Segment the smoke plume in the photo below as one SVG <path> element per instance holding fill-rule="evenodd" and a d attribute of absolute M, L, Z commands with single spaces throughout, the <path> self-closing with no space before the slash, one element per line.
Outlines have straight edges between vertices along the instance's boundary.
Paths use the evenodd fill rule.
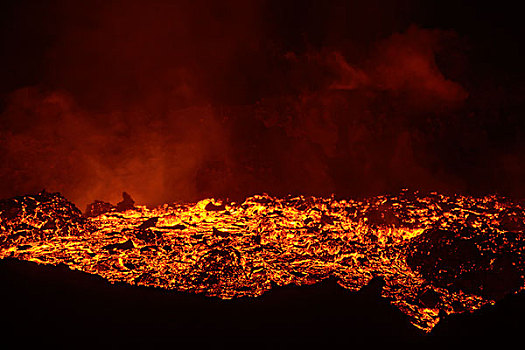
<path fill-rule="evenodd" d="M 500 105 L 514 105 L 510 98 L 478 89 L 466 73 L 469 62 L 463 46 L 465 39 L 453 30 L 429 29 L 402 20 L 386 27 L 380 17 L 370 21 L 361 35 L 328 20 L 310 23 L 291 22 L 296 27 L 287 29 L 282 14 L 271 1 L 231 1 L 210 3 L 205 1 L 102 1 L 84 5 L 68 3 L 53 4 L 45 13 L 53 19 L 40 60 L 36 81 L 5 92 L 0 139 L 1 179 L 0 198 L 42 190 L 59 191 L 82 207 L 95 199 L 117 202 L 122 191 L 130 192 L 138 203 L 156 205 L 164 202 L 195 200 L 210 196 L 237 199 L 256 193 L 355 196 L 394 192 L 402 188 L 451 192 L 501 192 L 518 196 L 525 193 L 519 179 L 524 173 L 524 136 L 514 133 L 507 142 L 492 136 L 493 124 L 520 125 L 516 114 L 501 115 Z M 307 21 L 313 14 L 298 8 L 296 16 Z"/>

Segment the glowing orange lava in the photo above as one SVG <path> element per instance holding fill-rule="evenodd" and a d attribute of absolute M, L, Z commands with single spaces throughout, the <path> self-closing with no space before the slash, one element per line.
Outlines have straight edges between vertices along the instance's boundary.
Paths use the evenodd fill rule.
<path fill-rule="evenodd" d="M 92 217 L 87 217 L 59 194 L 42 193 L 0 201 L 0 258 L 12 257 L 44 264 L 65 264 L 71 268 L 102 276 L 112 282 L 119 282 L 192 292 L 200 292 L 225 299 L 245 296 L 256 297 L 271 289 L 273 285 L 309 285 L 334 275 L 341 286 L 355 292 L 376 276 L 385 282 L 381 295 L 410 317 L 415 326 L 428 332 L 444 315 L 475 310 L 508 294 L 524 289 L 524 266 L 523 260 L 525 216 L 523 205 L 505 198 L 493 196 L 478 198 L 459 196 L 450 197 L 434 193 L 426 195 L 404 191 L 396 196 L 381 196 L 360 200 L 336 200 L 332 198 L 299 197 L 275 198 L 265 195 L 258 195 L 248 198 L 242 203 L 228 203 L 207 199 L 197 203 L 166 205 L 151 209 L 124 201 L 115 206 L 100 201 L 92 205 Z"/>

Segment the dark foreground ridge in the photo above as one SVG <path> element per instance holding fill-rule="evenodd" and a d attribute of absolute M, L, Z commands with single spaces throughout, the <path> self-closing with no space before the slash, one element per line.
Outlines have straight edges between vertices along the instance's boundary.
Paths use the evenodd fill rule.
<path fill-rule="evenodd" d="M 256 339 L 274 340 L 291 339 L 320 341 L 325 344 L 335 342 L 349 345 L 364 342 L 371 344 L 382 339 L 415 343 L 433 342 L 443 336 L 507 339 L 520 335 L 525 324 L 521 316 L 525 310 L 525 294 L 510 295 L 493 306 L 485 307 L 471 314 L 453 315 L 441 321 L 428 336 L 413 326 L 408 317 L 379 296 L 381 285 L 374 280 L 360 291 L 353 293 L 341 288 L 332 278 L 312 286 L 276 288 L 261 297 L 226 300 L 153 288 L 130 286 L 123 283 L 111 284 L 101 277 L 71 270 L 65 266 L 45 266 L 13 259 L 0 260 L 0 273 L 4 319 L 8 320 L 0 333 L 3 339 L 12 338 L 22 343 L 60 340 L 64 338 L 77 337 L 86 342 L 106 341 L 123 344 L 140 339 L 153 343 L 173 344 L 187 341 L 198 347 L 203 341 L 218 344 L 241 338 L 253 346 L 261 345 Z"/>
<path fill-rule="evenodd" d="M 160 289 L 132 286 L 122 283 L 111 284 L 100 277 L 69 269 L 65 266 L 39 265 L 14 259 L 0 260 L 0 277 L 2 285 L 3 314 L 9 315 L 9 323 L 2 331 L 2 337 L 25 338 L 29 336 L 38 339 L 66 336 L 81 337 L 87 341 L 96 339 L 122 341 L 138 338 L 146 338 L 163 342 L 181 338 L 190 341 L 201 339 L 220 341 L 237 338 L 300 338 L 307 339 L 314 338 L 350 342 L 373 336 L 387 336 L 417 341 L 424 333 L 411 325 L 408 317 L 380 297 L 380 284 L 373 283 L 354 294 L 339 286 L 333 278 L 312 286 L 290 286 L 277 288 L 258 298 L 244 298 L 228 300 Z"/>

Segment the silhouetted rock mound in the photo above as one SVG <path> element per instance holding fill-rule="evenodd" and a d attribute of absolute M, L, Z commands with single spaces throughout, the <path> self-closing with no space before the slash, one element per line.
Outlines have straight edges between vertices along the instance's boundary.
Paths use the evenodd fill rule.
<path fill-rule="evenodd" d="M 107 213 L 114 211 L 121 212 L 134 209 L 135 207 L 135 203 L 131 196 L 126 192 L 122 193 L 123 200 L 114 205 L 108 202 L 97 200 L 87 205 L 86 210 L 84 214 L 87 217 L 95 217 Z"/>
<path fill-rule="evenodd" d="M 128 193 L 124 192 L 122 193 L 123 199 L 122 201 L 117 203 L 116 210 L 120 212 L 134 209 L 136 207 L 134 206 L 135 202 L 134 201 Z"/>
<path fill-rule="evenodd" d="M 42 241 L 48 238 L 58 236 L 65 236 L 77 235 L 84 230 L 86 222 L 80 210 L 73 204 L 66 199 L 59 193 L 50 193 L 43 191 L 34 195 L 21 196 L 8 199 L 0 200 L 0 222 L 2 222 L 2 226 L 0 238 L 0 247 L 6 245 L 12 246 L 19 245 L 19 246 L 28 245 L 35 241 Z"/>

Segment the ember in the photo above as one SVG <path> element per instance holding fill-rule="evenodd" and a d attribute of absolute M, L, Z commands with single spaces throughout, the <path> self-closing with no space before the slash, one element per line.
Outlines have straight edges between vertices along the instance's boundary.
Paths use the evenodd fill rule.
<path fill-rule="evenodd" d="M 39 193 L 0 201 L 0 258 L 10 257 L 45 264 L 65 264 L 71 268 L 102 276 L 112 282 L 119 282 L 199 293 L 227 299 L 245 296 L 256 297 L 270 290 L 273 285 L 310 285 L 332 276 L 346 289 L 356 291 L 373 281 L 382 285 L 381 295 L 410 317 L 414 326 L 429 332 L 444 315 L 475 310 L 504 296 L 524 289 L 524 207 L 504 197 L 489 196 L 478 198 L 462 196 L 450 197 L 434 193 L 426 195 L 404 191 L 396 196 L 379 196 L 361 200 L 337 200 L 333 198 L 299 197 L 274 198 L 267 195 L 257 195 L 247 198 L 243 203 L 223 202 L 208 199 L 195 203 L 166 205 L 153 209 L 135 205 L 130 195 L 123 195 L 128 210 L 98 202 L 89 206 L 85 215 L 58 193 Z"/>

